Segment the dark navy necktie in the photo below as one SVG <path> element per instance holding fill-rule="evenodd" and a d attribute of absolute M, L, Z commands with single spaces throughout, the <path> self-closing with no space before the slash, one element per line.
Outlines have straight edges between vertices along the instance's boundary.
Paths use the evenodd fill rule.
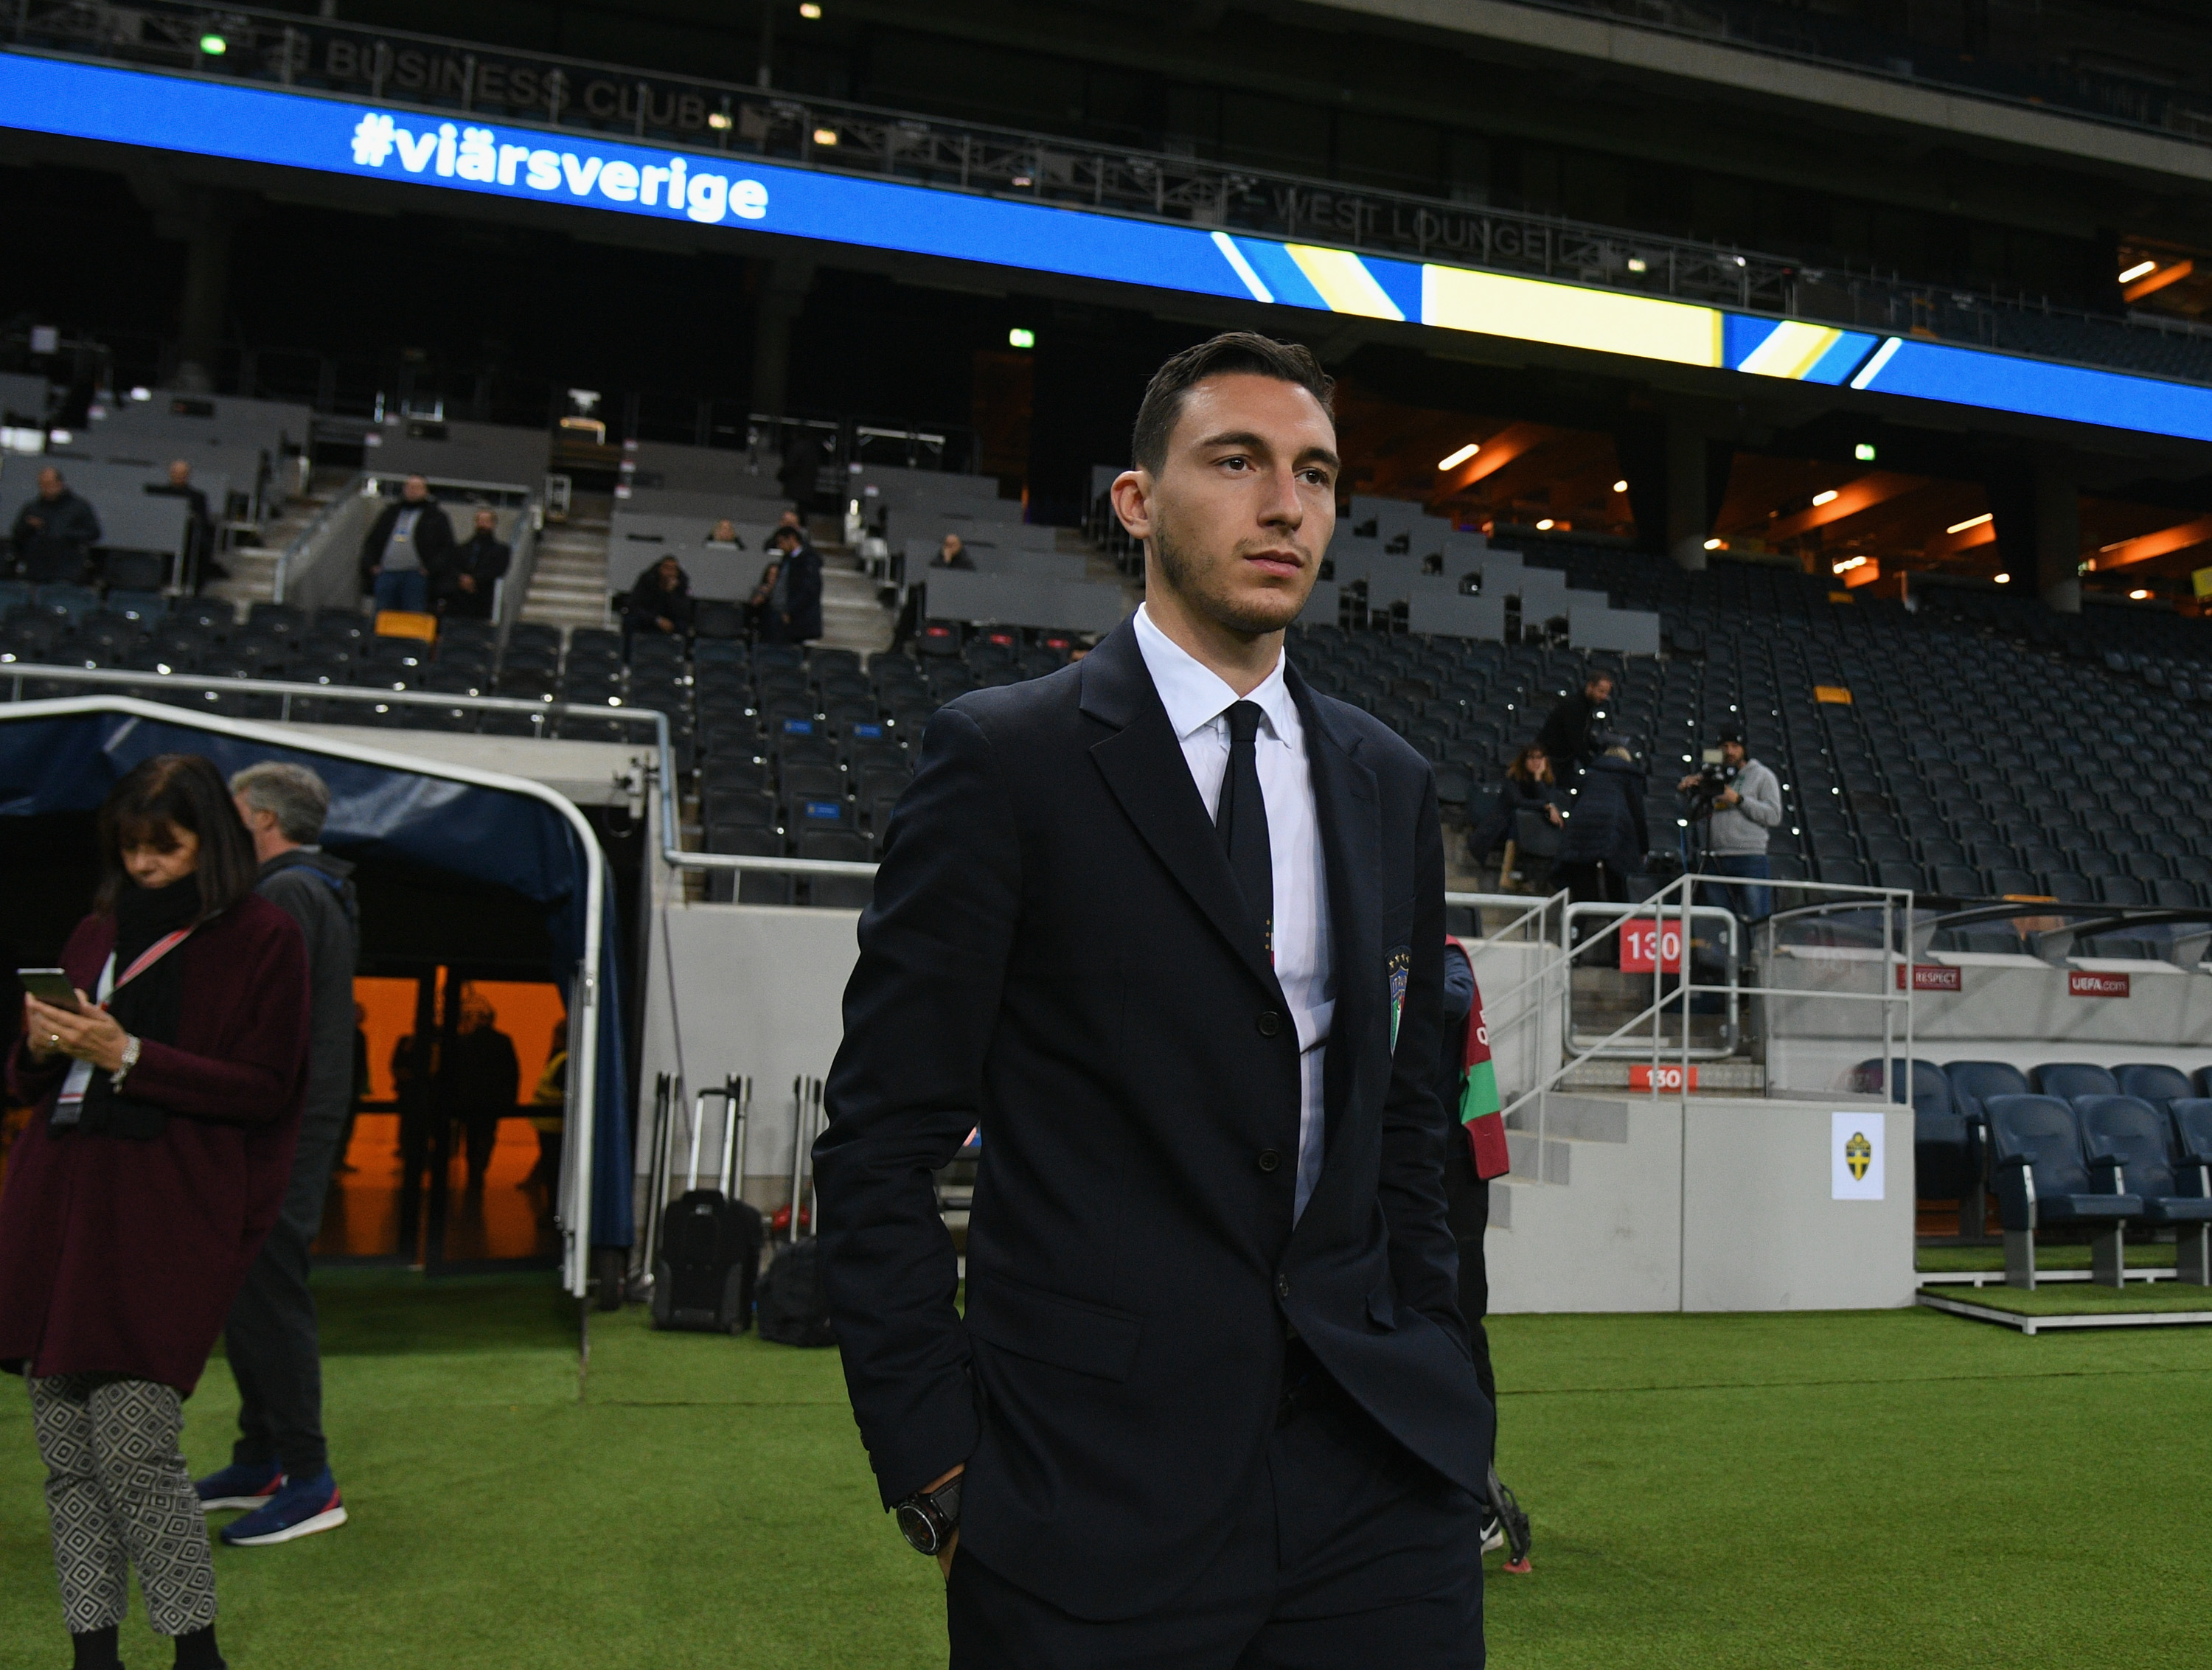
<path fill-rule="evenodd" d="M 1257 771 L 1255 740 L 1263 710 L 1251 701 L 1238 701 L 1226 710 L 1231 744 L 1217 811 L 1217 829 L 1232 873 L 1254 921 L 1261 926 L 1262 950 L 1272 963 L 1273 913 L 1272 858 L 1266 807 Z"/>

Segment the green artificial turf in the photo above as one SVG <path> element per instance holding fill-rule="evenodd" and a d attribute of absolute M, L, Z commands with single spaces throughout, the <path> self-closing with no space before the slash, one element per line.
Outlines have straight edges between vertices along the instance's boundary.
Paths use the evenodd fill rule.
<path fill-rule="evenodd" d="M 2026 1290 L 1994 1285 L 1972 1290 L 1938 1284 L 1922 1290 L 1953 1301 L 2030 1316 L 2182 1312 L 2212 1312 L 2212 1288 L 2162 1281 L 2155 1283 L 2131 1283 L 2118 1290 L 2094 1283 L 2066 1283 Z"/>
<path fill-rule="evenodd" d="M 1490 1581 L 1492 1662 L 1502 1670 L 2087 1664 L 2166 1669 L 2201 1658 L 2209 1521 L 2194 1490 L 2154 1485 L 2109 1497 L 2111 1479 L 2183 1481 L 2208 1476 L 2212 1435 L 2202 1416 L 2212 1330 L 2088 1331 L 2032 1338 L 1917 1309 L 1835 1315 L 1505 1317 L 1492 1324 L 1503 1395 L 1500 1468 L 1535 1519 L 1534 1573 Z M 944 1663 L 941 1603 L 933 1566 L 907 1552 L 878 1506 L 833 1357 L 710 1336 L 652 1334 L 637 1312 L 592 1318 L 591 1371 L 579 1387 L 575 1309 L 541 1278 L 441 1281 L 351 1271 L 321 1279 L 333 1455 L 354 1521 L 337 1531 L 269 1551 L 216 1551 L 225 1650 L 236 1670 L 531 1667 L 532 1670 L 896 1670 Z M 0 1665 L 66 1665 L 24 1400 L 0 1383 Z M 225 1460 L 235 1395 L 219 1359 L 189 1406 L 187 1454 L 198 1469 Z M 132 1670 L 167 1670 L 169 1655 L 135 1616 L 124 1637 Z"/>
<path fill-rule="evenodd" d="M 1926 1247 L 1916 1251 L 1916 1269 L 1923 1274 L 2000 1272 L 2004 1269 L 2003 1248 L 2000 1246 Z M 2041 1272 L 2086 1270 L 2091 1266 L 2091 1248 L 2084 1243 L 2038 1245 L 2035 1262 Z M 2172 1243 L 2141 1242 L 2128 1244 L 2124 1248 L 2126 1266 L 2130 1268 L 2173 1268 L 2177 1254 Z"/>

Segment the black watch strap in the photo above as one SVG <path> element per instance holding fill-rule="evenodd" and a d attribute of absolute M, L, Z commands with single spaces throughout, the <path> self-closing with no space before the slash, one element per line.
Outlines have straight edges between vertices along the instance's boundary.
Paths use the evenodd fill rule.
<path fill-rule="evenodd" d="M 956 1475 L 933 1491 L 918 1491 L 895 1505 L 894 1511 L 902 1533 L 916 1551 L 928 1556 L 941 1553 L 958 1528 L 962 1475 Z"/>

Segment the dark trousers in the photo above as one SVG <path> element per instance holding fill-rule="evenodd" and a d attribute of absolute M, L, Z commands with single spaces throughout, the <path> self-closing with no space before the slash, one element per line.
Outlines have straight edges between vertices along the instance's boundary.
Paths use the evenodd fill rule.
<path fill-rule="evenodd" d="M 1484 1663 L 1479 1513 L 1474 1499 L 1414 1458 L 1349 1398 L 1296 1341 L 1288 1354 L 1284 1403 L 1261 1468 L 1227 1543 L 1180 1598 L 1160 1614 L 1105 1622 L 1077 1618 L 1000 1577 L 962 1548 L 946 1584 L 951 1670 L 1360 1670 L 1389 1664 L 1431 1670 L 1480 1670 Z"/>
<path fill-rule="evenodd" d="M 1453 1137 L 1446 1161 L 1446 1187 L 1449 1224 L 1459 1254 L 1459 1297 L 1462 1316 L 1468 1328 L 1477 1377 L 1484 1393 L 1496 1408 L 1497 1391 L 1485 1323 L 1488 1294 L 1485 1243 L 1490 1201 L 1490 1183 L 1477 1177 L 1463 1138 Z"/>
<path fill-rule="evenodd" d="M 1555 866 L 1556 878 L 1570 890 L 1571 902 L 1626 902 L 1628 896 L 1626 875 L 1601 860 L 1561 860 Z M 1584 967 L 1618 968 L 1620 961 L 1619 933 L 1614 932 L 1601 946 L 1579 960 Z M 1586 939 L 1605 932 L 1608 925 L 1603 919 L 1585 919 L 1581 935 Z"/>
<path fill-rule="evenodd" d="M 279 1463 L 289 1479 L 301 1482 L 319 1475 L 329 1465 L 323 1429 L 317 1314 L 309 1284 L 309 1243 L 291 1224 L 281 1220 L 271 1230 L 231 1308 L 225 1330 L 225 1350 L 240 1394 L 240 1436 L 234 1447 L 234 1461 L 244 1464 Z"/>
<path fill-rule="evenodd" d="M 471 1113 L 464 1121 L 468 1181 L 472 1184 L 481 1183 L 484 1179 L 495 1145 L 501 1114 L 495 1113 Z"/>
<path fill-rule="evenodd" d="M 1748 924 L 1765 920 L 1771 914 L 1771 889 L 1765 885 L 1725 885 L 1716 883 L 1700 883 L 1698 889 L 1700 903 L 1717 903 L 1731 910 L 1741 922 Z M 1711 854 L 1705 860 L 1705 873 L 1764 884 L 1771 876 L 1770 858 L 1763 854 Z"/>

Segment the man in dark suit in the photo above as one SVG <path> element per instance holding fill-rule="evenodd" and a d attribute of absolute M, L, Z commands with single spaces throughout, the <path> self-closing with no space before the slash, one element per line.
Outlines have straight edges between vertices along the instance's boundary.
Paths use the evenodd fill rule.
<path fill-rule="evenodd" d="M 861 929 L 816 1172 L 830 1295 L 854 1412 L 883 1494 L 911 1542 L 945 1565 L 955 1670 L 1021 1667 L 1480 1666 L 1479 1510 L 1492 1420 L 1471 1362 L 1442 1186 L 1446 1120 L 1432 1090 L 1440 1039 L 1443 860 L 1431 773 L 1419 756 L 1371 716 L 1312 692 L 1283 653 L 1334 530 L 1338 463 L 1328 380 L 1305 350 L 1236 332 L 1170 359 L 1147 389 L 1115 508 L 1147 551 L 1146 604 L 1083 660 L 1041 680 L 966 695 L 932 718 Z M 965 1314 L 932 1178 L 980 1123 L 982 1153 L 969 1232 Z"/>
<path fill-rule="evenodd" d="M 823 559 L 799 528 L 786 523 L 771 534 L 771 546 L 776 559 L 756 598 L 761 642 L 801 645 L 822 635 Z"/>
<path fill-rule="evenodd" d="M 447 618 L 491 620 L 496 584 L 508 572 L 512 547 L 496 538 L 497 518 L 494 510 L 485 507 L 476 510 L 471 538 L 454 547 L 436 574 L 438 612 Z"/>

